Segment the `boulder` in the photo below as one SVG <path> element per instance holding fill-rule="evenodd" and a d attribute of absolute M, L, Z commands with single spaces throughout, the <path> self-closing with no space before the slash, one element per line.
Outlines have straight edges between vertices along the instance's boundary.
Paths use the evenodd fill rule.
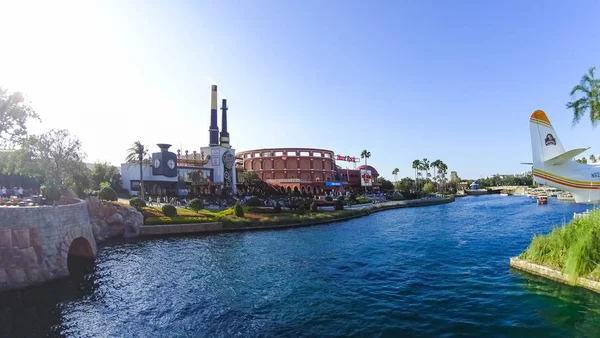
<path fill-rule="evenodd" d="M 138 236 L 140 227 L 143 225 L 143 215 L 134 208 L 118 205 L 108 202 L 102 201 L 95 197 L 90 197 L 88 200 L 88 211 L 94 236 L 97 242 L 100 243 L 110 238 L 128 238 Z"/>

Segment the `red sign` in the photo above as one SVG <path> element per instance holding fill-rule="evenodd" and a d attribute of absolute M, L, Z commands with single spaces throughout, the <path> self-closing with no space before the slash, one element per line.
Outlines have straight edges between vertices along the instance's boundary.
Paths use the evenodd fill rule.
<path fill-rule="evenodd" d="M 357 163 L 355 162 L 359 162 L 358 158 L 354 157 L 340 155 L 336 155 L 336 160 L 341 161 L 352 162 Z"/>

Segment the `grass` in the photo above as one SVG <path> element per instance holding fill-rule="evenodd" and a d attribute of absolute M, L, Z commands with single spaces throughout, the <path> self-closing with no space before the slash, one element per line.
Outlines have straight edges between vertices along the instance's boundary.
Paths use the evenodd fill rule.
<path fill-rule="evenodd" d="M 556 227 L 549 234 L 543 235 L 534 235 L 533 239 L 526 251 L 518 257 L 522 259 L 534 263 L 550 267 L 561 271 L 567 275 L 571 283 L 575 283 L 578 277 L 585 277 L 600 281 L 600 210 L 595 210 L 588 216 L 574 220 L 562 227 Z"/>

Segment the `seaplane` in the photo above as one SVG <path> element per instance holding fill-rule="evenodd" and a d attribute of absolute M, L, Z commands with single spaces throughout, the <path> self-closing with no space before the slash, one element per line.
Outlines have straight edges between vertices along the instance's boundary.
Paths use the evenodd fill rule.
<path fill-rule="evenodd" d="M 566 151 L 556 133 L 545 112 L 541 110 L 535 110 L 530 117 L 530 130 L 533 159 L 533 163 L 522 163 L 533 166 L 533 174 L 536 182 L 570 192 L 576 203 L 589 203 L 598 204 L 600 200 L 600 165 L 578 163 L 572 159 L 591 148 L 578 148 Z"/>

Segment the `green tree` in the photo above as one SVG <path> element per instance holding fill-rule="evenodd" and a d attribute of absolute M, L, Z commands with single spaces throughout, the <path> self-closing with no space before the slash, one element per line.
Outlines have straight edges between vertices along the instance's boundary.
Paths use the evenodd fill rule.
<path fill-rule="evenodd" d="M 16 92 L 9 94 L 7 90 L 0 88 L 0 144 L 5 145 L 12 145 L 23 142 L 27 134 L 27 128 L 26 124 L 29 119 L 35 119 L 40 120 L 36 112 L 25 102 L 25 98 L 20 92 Z"/>
<path fill-rule="evenodd" d="M 417 159 L 412 162 L 412 168 L 415 169 L 415 191 L 418 191 L 418 171 L 420 168 L 420 160 Z"/>
<path fill-rule="evenodd" d="M 364 149 L 361 153 L 361 158 L 364 158 L 365 160 L 365 167 L 367 164 L 367 159 L 371 157 L 371 153 L 369 151 L 365 150 Z"/>
<path fill-rule="evenodd" d="M 576 162 L 584 164 L 587 164 L 587 158 L 583 157 L 581 158 L 576 160 Z"/>
<path fill-rule="evenodd" d="M 589 156 L 589 159 L 591 163 L 595 163 L 597 160 L 594 154 L 593 154 Z"/>
<path fill-rule="evenodd" d="M 114 181 L 114 177 L 119 174 L 118 169 L 114 166 L 106 162 L 102 163 L 96 162 L 93 167 L 91 171 L 91 177 L 94 188 L 98 188 L 102 182 L 109 182 L 111 187 L 116 188 L 113 186 Z"/>
<path fill-rule="evenodd" d="M 426 175 L 426 179 L 429 179 L 430 177 L 429 171 L 430 169 L 430 161 L 426 158 L 424 158 L 421 162 L 421 166 L 423 171 L 425 171 Z"/>
<path fill-rule="evenodd" d="M 441 160 L 437 167 L 438 169 L 439 180 L 441 183 L 443 192 L 447 191 L 446 190 L 446 183 L 447 179 L 446 176 L 448 168 L 448 166 L 442 161 Z"/>
<path fill-rule="evenodd" d="M 588 71 L 581 79 L 579 84 L 573 87 L 570 93 L 573 100 L 576 94 L 581 94 L 580 98 L 567 103 L 566 107 L 573 110 L 573 123 L 574 125 L 580 122 L 581 118 L 588 112 L 592 126 L 595 126 L 600 119 L 600 80 L 595 78 L 594 72 L 596 67 L 591 67 Z"/>
<path fill-rule="evenodd" d="M 434 188 L 433 183 L 430 182 L 426 182 L 423 187 L 423 192 L 424 192 L 428 194 L 432 193 L 434 190 Z"/>
<path fill-rule="evenodd" d="M 242 175 L 242 181 L 247 184 L 257 183 L 257 182 L 261 181 L 261 180 L 259 176 L 256 172 L 252 171 L 244 171 Z"/>
<path fill-rule="evenodd" d="M 394 177 L 396 183 L 398 180 L 397 175 L 398 177 L 399 170 L 400 169 L 396 168 L 392 171 L 392 174 Z"/>
<path fill-rule="evenodd" d="M 381 190 L 386 191 L 394 190 L 394 184 L 390 181 L 386 179 L 383 177 L 379 177 L 377 180 L 380 185 L 381 183 Z"/>
<path fill-rule="evenodd" d="M 406 177 L 404 178 L 403 178 L 395 184 L 396 190 L 405 193 L 410 193 L 411 188 L 414 186 L 415 182 L 412 178 Z"/>
<path fill-rule="evenodd" d="M 144 159 L 147 154 L 147 150 L 144 145 L 143 146 L 139 140 L 133 143 L 132 147 L 127 150 L 126 161 L 129 165 L 135 164 L 139 164 L 140 176 L 140 195 L 143 200 L 145 200 L 144 193 L 143 170 L 143 165 Z"/>
<path fill-rule="evenodd" d="M 434 171 L 434 175 L 433 176 L 436 183 L 436 190 L 439 190 L 438 177 L 436 172 L 436 168 L 437 170 L 443 162 L 441 160 L 437 159 L 431 163 L 431 167 L 432 167 Z"/>
<path fill-rule="evenodd" d="M 85 155 L 82 150 L 82 146 L 80 140 L 70 134 L 67 130 L 61 129 L 54 129 L 46 133 L 40 135 L 32 136 L 28 139 L 27 148 L 31 153 L 35 164 L 40 166 L 40 170 L 44 172 L 45 181 L 50 181 L 57 185 L 60 189 L 68 188 L 80 194 L 89 187 L 91 181 L 89 177 L 89 171 L 83 162 Z"/>

